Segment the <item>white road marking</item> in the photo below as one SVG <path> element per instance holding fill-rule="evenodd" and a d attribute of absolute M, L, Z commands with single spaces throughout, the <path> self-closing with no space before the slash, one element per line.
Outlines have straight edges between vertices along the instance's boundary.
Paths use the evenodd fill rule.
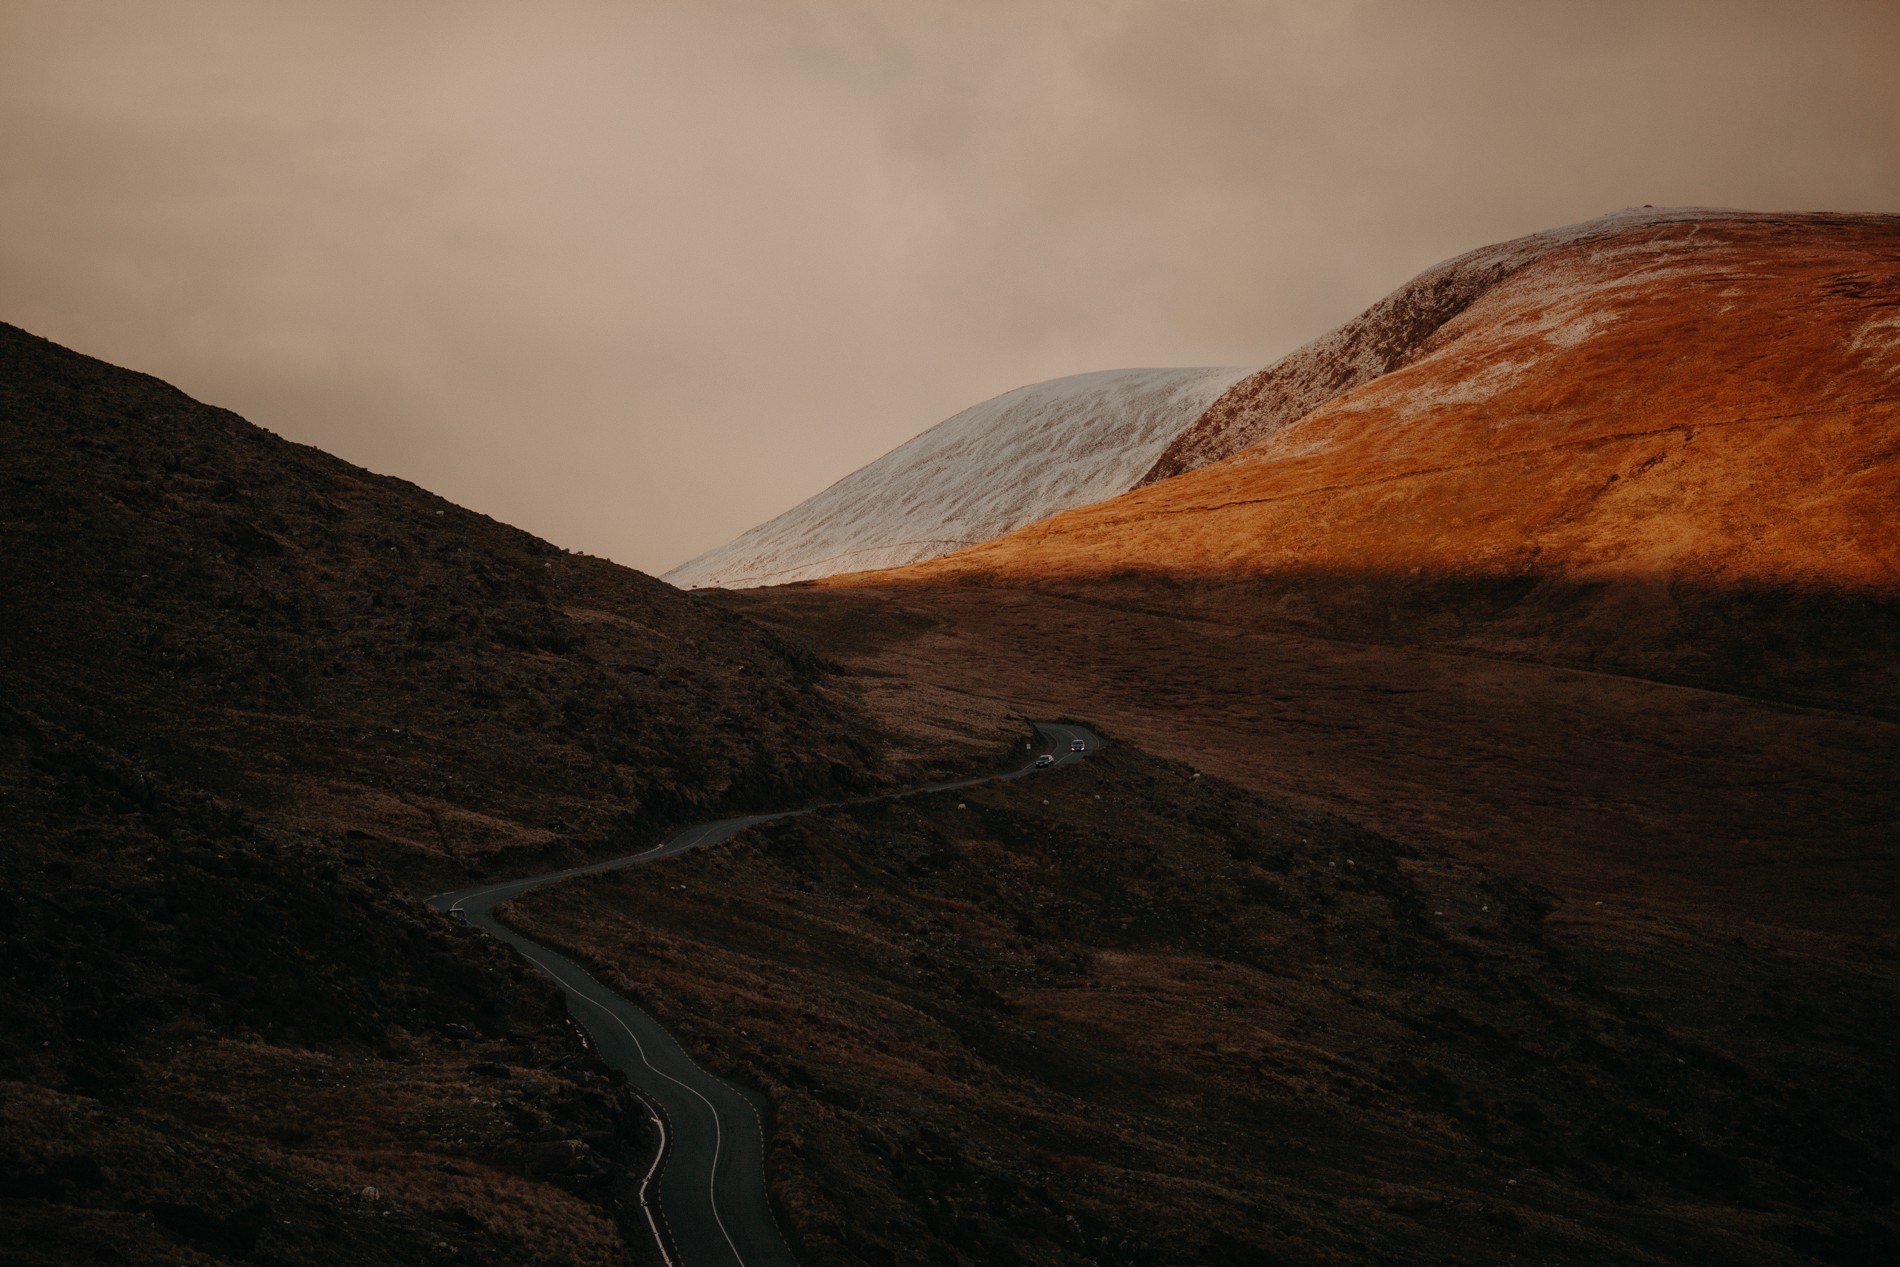
<path fill-rule="evenodd" d="M 746 1261 L 734 1242 L 721 1216 L 716 1196 L 717 1169 L 723 1148 L 723 1129 L 717 1107 L 698 1089 L 673 1077 L 651 1063 L 638 1036 L 612 1008 L 571 985 L 555 971 L 533 955 L 523 953 L 546 974 L 570 989 L 573 993 L 601 1010 L 622 1029 L 633 1043 L 642 1063 L 654 1073 L 691 1093 L 706 1105 L 713 1118 L 715 1129 L 715 1144 L 709 1178 L 708 1197 L 714 1218 L 736 1261 L 743 1267 Z M 609 989 L 583 973 L 584 979 L 611 993 Z"/>

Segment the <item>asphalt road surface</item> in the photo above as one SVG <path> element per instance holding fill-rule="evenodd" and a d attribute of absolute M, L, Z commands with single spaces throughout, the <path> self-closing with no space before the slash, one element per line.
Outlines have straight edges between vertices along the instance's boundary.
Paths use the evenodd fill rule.
<path fill-rule="evenodd" d="M 660 1114 L 665 1141 L 639 1188 L 644 1217 L 666 1260 L 677 1267 L 790 1267 L 795 1261 L 774 1219 L 763 1180 L 763 1119 L 756 1095 L 703 1071 L 649 1014 L 602 984 L 572 960 L 503 926 L 493 915 L 496 906 L 540 886 L 575 876 L 646 864 L 731 837 L 747 827 L 812 811 L 801 809 L 728 818 L 688 827 L 641 853 L 478 888 L 436 895 L 427 901 L 436 909 L 455 913 L 509 944 L 563 987 L 573 1016 L 589 1030 L 604 1061 L 623 1071 L 636 1091 Z M 1056 765 L 1079 760 L 1103 742 L 1093 731 L 1071 724 L 1034 724 Z M 958 789 L 999 778 L 1020 778 L 1037 770 L 1034 754 L 1021 767 L 1004 774 L 931 785 L 891 796 Z"/>

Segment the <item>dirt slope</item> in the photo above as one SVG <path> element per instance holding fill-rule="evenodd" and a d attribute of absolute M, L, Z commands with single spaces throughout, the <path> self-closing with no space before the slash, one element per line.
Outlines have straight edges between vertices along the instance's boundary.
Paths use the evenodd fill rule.
<path fill-rule="evenodd" d="M 1900 637 L 1900 217 L 1718 215 L 1633 226 L 1554 247 L 1486 287 L 1393 370 L 1340 395 L 1227 459 L 935 561 L 826 584 L 935 584 L 971 581 L 1036 586 L 1107 601 L 1360 638 L 1444 646 L 1627 671 L 1845 707 L 1893 710 L 1900 702 L 1900 663 L 1868 651 Z"/>

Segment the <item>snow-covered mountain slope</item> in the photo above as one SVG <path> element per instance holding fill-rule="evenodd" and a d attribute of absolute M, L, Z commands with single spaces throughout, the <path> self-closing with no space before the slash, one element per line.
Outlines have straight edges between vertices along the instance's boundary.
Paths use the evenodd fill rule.
<path fill-rule="evenodd" d="M 1218 462 L 1257 443 L 1346 392 L 1412 363 L 1437 345 L 1434 336 L 1493 287 L 1564 247 L 1678 224 L 1746 214 L 1721 209 L 1644 207 L 1627 209 L 1473 250 L 1430 268 L 1349 321 L 1235 384 L 1193 424 L 1173 439 L 1138 484 L 1149 485 Z"/>
<path fill-rule="evenodd" d="M 1026 386 L 965 409 L 785 513 L 666 573 L 663 579 L 682 587 L 744 588 L 918 562 L 996 537 L 1055 513 L 1120 495 L 1135 484 L 1173 440 L 1249 370 L 1243 367 L 1103 370 Z"/>

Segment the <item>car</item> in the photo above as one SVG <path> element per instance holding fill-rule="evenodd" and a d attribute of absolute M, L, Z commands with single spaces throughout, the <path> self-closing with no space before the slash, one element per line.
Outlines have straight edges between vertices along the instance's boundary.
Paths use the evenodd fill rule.
<path fill-rule="evenodd" d="M 1086 751 L 1086 745 L 1084 741 L 1080 739 L 1075 739 L 1070 746 L 1070 752 L 1082 752 Z"/>
<path fill-rule="evenodd" d="M 1034 764 L 1036 768 L 1045 768 L 1053 764 L 1055 760 L 1054 756 L 1050 754 L 1043 754 L 1037 758 Z"/>

